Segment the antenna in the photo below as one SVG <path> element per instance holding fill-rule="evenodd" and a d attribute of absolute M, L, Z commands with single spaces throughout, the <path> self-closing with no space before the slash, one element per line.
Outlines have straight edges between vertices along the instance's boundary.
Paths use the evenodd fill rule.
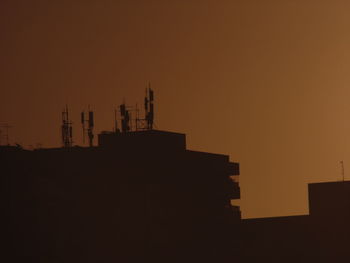
<path fill-rule="evenodd" d="M 342 180 L 344 183 L 345 179 L 345 175 L 344 162 L 342 161 L 340 161 L 341 167 Z"/>
<path fill-rule="evenodd" d="M 69 119 L 68 105 L 67 107 L 67 104 L 65 108 L 62 112 L 62 122 L 61 129 L 62 143 L 63 147 L 71 147 L 73 143 L 72 138 L 73 137 L 72 130 L 72 123 Z"/>
<path fill-rule="evenodd" d="M 154 93 L 152 89 L 150 87 L 149 89 L 149 97 L 150 103 L 149 120 L 149 129 L 151 130 L 153 129 L 154 117 Z M 148 85 L 150 86 L 150 84 Z"/>
<path fill-rule="evenodd" d="M 93 132 L 94 124 L 94 113 L 93 111 L 89 111 L 88 129 L 89 145 L 91 147 L 93 147 L 93 140 L 94 136 Z"/>
<path fill-rule="evenodd" d="M 122 131 L 124 134 L 127 130 L 125 120 L 126 113 L 125 104 L 121 104 L 120 107 L 121 121 Z"/>
<path fill-rule="evenodd" d="M 146 91 L 148 91 L 146 87 L 146 90 L 144 102 L 145 112 L 147 116 L 148 110 L 148 102 L 149 104 L 148 97 L 148 92 Z"/>
<path fill-rule="evenodd" d="M 136 102 L 135 111 L 135 130 L 138 131 L 138 123 L 139 119 L 138 112 L 138 105 Z"/>
<path fill-rule="evenodd" d="M 82 111 L 81 114 L 81 120 L 83 132 L 83 143 L 85 143 L 85 134 L 87 131 L 87 133 L 89 140 L 89 146 L 92 147 L 93 147 L 93 140 L 94 136 L 93 132 L 94 124 L 94 112 L 90 110 L 90 104 L 88 107 L 88 119 L 85 119 L 85 111 Z M 87 127 L 86 129 L 85 123 L 87 123 Z"/>
<path fill-rule="evenodd" d="M 122 132 L 125 133 L 129 131 L 130 129 L 130 114 L 126 107 L 125 103 L 124 103 L 120 105 L 121 120 L 122 128 Z"/>
<path fill-rule="evenodd" d="M 120 131 L 118 127 L 117 113 L 117 109 L 115 109 L 114 112 L 114 129 L 115 133 L 119 133 Z"/>
<path fill-rule="evenodd" d="M 83 135 L 83 144 L 85 144 L 85 113 L 83 110 L 81 113 L 81 120 Z"/>
<path fill-rule="evenodd" d="M 152 89 L 150 88 L 151 86 L 150 82 L 147 89 L 146 87 L 146 94 L 144 102 L 145 112 L 146 128 L 147 130 L 151 130 L 153 129 L 154 117 L 154 93 Z"/>
<path fill-rule="evenodd" d="M 133 107 L 126 106 L 125 100 L 123 100 L 123 103 L 119 105 L 119 110 L 121 118 L 121 131 L 122 133 L 126 133 L 130 131 L 151 130 L 153 129 L 154 121 L 154 93 L 150 86 L 150 82 L 145 91 L 144 106 L 145 114 L 145 118 L 140 118 L 139 113 L 140 113 L 139 109 L 139 105 L 137 104 Z M 115 133 L 121 132 L 120 131 L 118 128 L 117 110 L 115 109 L 114 115 L 114 119 L 115 125 L 114 124 Z"/>

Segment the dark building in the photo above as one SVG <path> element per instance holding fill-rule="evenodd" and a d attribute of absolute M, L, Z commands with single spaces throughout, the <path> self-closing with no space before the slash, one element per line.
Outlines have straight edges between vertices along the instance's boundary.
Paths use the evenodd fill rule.
<path fill-rule="evenodd" d="M 327 182 L 325 183 L 313 183 L 308 185 L 309 197 L 309 215 L 248 219 L 242 219 L 240 245 L 240 254 L 242 262 L 347 262 L 349 258 L 348 248 L 350 244 L 350 182 Z"/>
<path fill-rule="evenodd" d="M 0 258 L 0 262 L 31 262 L 35 263 L 80 262 L 154 262 L 219 262 L 346 262 L 349 257 L 347 251 L 350 241 L 350 182 L 336 182 L 309 184 L 309 201 L 310 215 L 247 219 L 242 220 L 239 207 L 231 205 L 231 199 L 240 199 L 240 188 L 236 178 L 239 174 L 239 164 L 229 161 L 229 156 L 186 149 L 186 138 L 184 134 L 154 130 L 153 91 L 148 88 L 145 99 L 145 117 L 131 121 L 131 112 L 125 104 L 120 105 L 121 130 L 118 129 L 117 117 L 114 132 L 103 132 L 98 135 L 98 146 L 93 147 L 94 116 L 91 110 L 86 117 L 83 111 L 81 117 L 83 132 L 87 134 L 90 147 L 73 146 L 72 123 L 68 117 L 68 107 L 62 112 L 62 148 L 26 150 L 18 146 L 0 146 L 0 162 L 1 172 L 0 181 L 2 218 L 4 222 L 1 235 L 4 246 Z"/>
<path fill-rule="evenodd" d="M 240 212 L 239 207 L 231 206 L 230 200 L 240 198 L 239 184 L 232 179 L 240 173 L 238 163 L 229 162 L 229 156 L 217 154 L 187 150 L 184 134 L 173 133 L 155 130 L 148 130 L 123 133 L 106 132 L 99 135 L 99 145 L 95 147 L 68 147 L 47 149 L 25 150 L 18 147 L 0 147 L 2 204 L 5 221 L 3 240 L 7 245 L 2 257 L 8 257 L 5 262 L 182 262 L 231 262 L 233 248 L 237 247 L 239 232 Z"/>
<path fill-rule="evenodd" d="M 350 218 L 350 181 L 338 181 L 336 182 L 313 183 L 308 185 L 309 203 L 309 211 L 310 215 L 316 219 L 331 222 L 335 220 L 340 220 L 344 219 L 348 221 Z"/>

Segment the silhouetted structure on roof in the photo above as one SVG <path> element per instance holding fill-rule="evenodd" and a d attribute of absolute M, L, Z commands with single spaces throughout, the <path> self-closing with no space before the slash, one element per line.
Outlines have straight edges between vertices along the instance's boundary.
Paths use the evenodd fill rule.
<path fill-rule="evenodd" d="M 88 112 L 88 119 L 86 119 L 84 110 L 81 113 L 81 121 L 83 132 L 83 143 L 85 143 L 85 133 L 87 133 L 89 140 L 89 146 L 92 147 L 93 147 L 93 143 L 94 135 L 93 131 L 94 125 L 94 112 L 90 110 L 90 106 Z M 87 123 L 87 128 L 86 126 Z"/>
<path fill-rule="evenodd" d="M 144 100 L 144 118 L 139 117 L 139 110 L 136 104 L 135 108 L 128 106 L 124 102 L 119 106 L 120 120 L 117 115 L 118 111 L 119 110 L 115 110 L 115 132 L 117 133 L 121 132 L 126 133 L 133 131 L 142 131 L 153 130 L 154 126 L 154 93 L 149 84 L 149 88 L 146 89 L 146 94 Z M 118 125 L 118 120 L 120 121 L 121 130 L 119 130 Z M 132 118 L 132 112 L 134 112 L 134 118 Z"/>
<path fill-rule="evenodd" d="M 63 147 L 72 147 L 73 143 L 73 134 L 72 123 L 70 119 L 69 120 L 69 115 L 68 106 L 66 106 L 66 107 L 62 112 L 62 120 L 61 131 L 62 143 Z"/>

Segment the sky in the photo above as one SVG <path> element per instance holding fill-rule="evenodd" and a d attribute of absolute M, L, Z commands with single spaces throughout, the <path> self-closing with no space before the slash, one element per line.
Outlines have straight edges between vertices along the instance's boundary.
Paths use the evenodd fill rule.
<path fill-rule="evenodd" d="M 44 147 L 60 147 L 61 110 L 68 103 L 73 124 L 75 144 L 82 144 L 80 111 L 90 106 L 95 112 L 96 132 L 113 129 L 113 109 L 125 100 L 129 105 L 142 104 L 145 87 L 150 82 L 155 92 L 155 121 L 157 129 L 186 133 L 189 149 L 230 155 L 231 161 L 240 162 L 241 207 L 243 218 L 308 214 L 307 183 L 342 180 L 340 161 L 344 161 L 346 179 L 350 179 L 350 33 L 350 2 L 337 0 L 265 0 L 235 0 L 118 1 L 106 0 L 92 1 L 0 0 L 0 123 L 10 123 L 10 142 L 33 148 L 40 143 Z"/>

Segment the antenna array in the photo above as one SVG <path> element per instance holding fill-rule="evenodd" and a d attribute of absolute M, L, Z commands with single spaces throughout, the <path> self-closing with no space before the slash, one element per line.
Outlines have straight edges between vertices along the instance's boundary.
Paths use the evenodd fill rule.
<path fill-rule="evenodd" d="M 146 90 L 146 94 L 144 100 L 144 106 L 145 114 L 143 118 L 139 118 L 139 110 L 136 103 L 135 108 L 129 106 L 128 107 L 124 101 L 119 107 L 119 110 L 115 109 L 114 114 L 114 133 L 127 133 L 131 131 L 152 130 L 154 125 L 154 93 L 149 84 Z M 73 140 L 72 123 L 69 117 L 68 107 L 67 104 L 65 108 L 62 112 L 61 138 L 63 147 L 73 147 Z M 85 145 L 85 137 L 87 133 L 89 141 L 89 146 L 92 147 L 93 145 L 94 133 L 93 134 L 94 126 L 94 112 L 90 110 L 90 106 L 89 105 L 87 115 L 84 110 L 81 113 L 81 121 L 83 133 L 83 142 Z M 9 126 L 0 126 L 0 143 L 1 141 L 1 127 L 11 127 Z M 121 131 L 118 127 L 118 121 L 120 122 Z M 118 111 L 121 117 L 118 119 Z M 133 120 L 132 116 L 136 116 Z M 7 136 L 7 144 L 8 142 L 8 134 Z"/>
<path fill-rule="evenodd" d="M 121 125 L 121 132 L 126 133 L 131 131 L 148 130 L 152 130 L 154 125 L 154 93 L 152 89 L 151 90 L 150 85 L 146 90 L 146 94 L 144 100 L 144 106 L 145 114 L 144 118 L 139 118 L 139 110 L 137 104 L 135 108 L 126 106 L 125 102 L 119 106 L 120 119 Z M 117 110 L 115 110 L 115 133 L 119 133 L 118 125 Z M 132 112 L 136 113 L 135 114 L 135 119 L 132 118 Z"/>

